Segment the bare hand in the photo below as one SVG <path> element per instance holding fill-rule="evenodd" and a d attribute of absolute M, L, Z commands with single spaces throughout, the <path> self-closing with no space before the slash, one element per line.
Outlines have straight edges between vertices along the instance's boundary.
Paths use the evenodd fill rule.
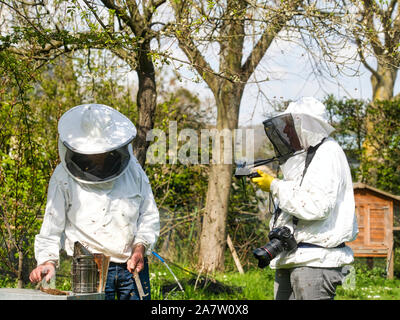
<path fill-rule="evenodd" d="M 46 262 L 36 267 L 30 274 L 29 278 L 31 282 L 35 283 L 41 281 L 44 276 L 47 283 L 55 274 L 55 265 L 51 262 Z"/>
<path fill-rule="evenodd" d="M 127 262 L 127 267 L 128 271 L 132 273 L 135 271 L 139 272 L 143 270 L 144 266 L 144 256 L 145 248 L 142 244 L 138 244 L 134 249 L 132 254 L 128 261 Z"/>

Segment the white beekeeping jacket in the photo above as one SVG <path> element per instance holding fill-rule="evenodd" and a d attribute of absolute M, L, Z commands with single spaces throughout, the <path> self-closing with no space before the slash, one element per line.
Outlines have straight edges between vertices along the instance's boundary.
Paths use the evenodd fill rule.
<path fill-rule="evenodd" d="M 64 247 L 68 255 L 73 255 L 74 241 L 79 241 L 93 253 L 102 253 L 111 257 L 111 261 L 119 263 L 127 262 L 131 254 L 133 246 L 138 243 L 143 243 L 147 248 L 147 254 L 151 253 L 151 249 L 155 244 L 159 234 L 159 214 L 148 179 L 146 175 L 134 157 L 130 147 L 131 159 L 126 171 L 116 179 L 109 182 L 90 184 L 79 182 L 70 175 L 61 164 L 57 166 L 50 180 L 44 219 L 40 232 L 35 239 L 35 255 L 38 265 L 48 260 L 58 260 L 60 248 Z"/>
<path fill-rule="evenodd" d="M 130 120 L 113 108 L 98 104 L 86 104 L 77 106 L 69 110 L 60 118 L 58 126 L 59 136 L 59 153 L 61 162 L 52 174 L 49 185 L 44 219 L 40 233 L 35 239 L 35 255 L 38 265 L 49 260 L 58 261 L 60 248 L 64 248 L 68 255 L 73 255 L 74 242 L 79 241 L 93 253 L 102 253 L 109 256 L 111 261 L 119 263 L 127 262 L 135 245 L 141 243 L 145 245 L 147 254 L 149 254 L 159 235 L 159 214 L 147 176 L 133 155 L 131 143 L 136 134 L 136 128 Z M 103 157 L 105 165 L 99 165 L 93 157 Z"/>
<path fill-rule="evenodd" d="M 270 264 L 271 268 L 287 268 L 297 266 L 324 267 L 337 267 L 354 262 L 353 253 L 350 247 L 334 248 L 342 243 L 352 241 L 356 238 L 358 231 L 355 213 L 355 203 L 350 169 L 345 155 L 342 149 L 334 139 L 327 136 L 334 130 L 326 121 L 325 106 L 314 98 L 304 98 L 300 101 L 290 104 L 285 112 L 292 113 L 297 134 L 305 150 L 310 146 L 315 146 L 324 138 L 326 138 L 317 150 L 301 183 L 307 153 L 300 153 L 288 159 L 281 167 L 284 180 L 274 179 L 271 185 L 271 192 L 282 211 L 276 220 L 271 219 L 270 228 L 285 225 L 294 230 L 295 241 L 315 244 L 323 248 L 299 248 L 294 251 L 280 253 Z M 297 225 L 293 225 L 293 216 L 299 219 Z"/>

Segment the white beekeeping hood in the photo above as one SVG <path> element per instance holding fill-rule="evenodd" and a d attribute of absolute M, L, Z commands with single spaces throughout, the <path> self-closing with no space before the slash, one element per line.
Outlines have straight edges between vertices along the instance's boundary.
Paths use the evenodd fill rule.
<path fill-rule="evenodd" d="M 303 149 L 307 150 L 310 146 L 314 146 L 320 142 L 324 138 L 328 137 L 335 129 L 328 123 L 329 117 L 325 105 L 313 97 L 304 97 L 294 102 L 291 102 L 288 107 L 282 114 L 291 114 L 293 118 L 295 128 Z"/>
<path fill-rule="evenodd" d="M 75 107 L 66 112 L 60 119 L 58 124 L 59 136 L 59 152 L 62 163 L 67 172 L 75 179 L 81 182 L 88 183 L 100 183 L 110 181 L 117 178 L 127 169 L 129 161 L 132 156 L 132 148 L 129 143 L 134 139 L 136 133 L 136 129 L 133 123 L 125 116 L 113 108 L 99 104 L 83 104 Z"/>

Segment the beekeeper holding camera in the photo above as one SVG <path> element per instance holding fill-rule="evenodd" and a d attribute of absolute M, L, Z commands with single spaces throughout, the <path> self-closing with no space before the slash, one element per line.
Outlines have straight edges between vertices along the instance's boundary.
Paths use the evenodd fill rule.
<path fill-rule="evenodd" d="M 315 300 L 334 299 L 337 286 L 341 284 L 345 275 L 345 267 L 352 263 L 354 259 L 352 249 L 345 244 L 356 239 L 358 231 L 355 213 L 355 206 L 351 173 L 346 157 L 341 147 L 330 135 L 335 130 L 328 122 L 328 115 L 324 104 L 312 97 L 306 97 L 291 103 L 283 113 L 264 122 L 265 131 L 277 155 L 281 159 L 280 166 L 284 179 L 279 179 L 259 170 L 260 176 L 252 179 L 261 189 L 271 193 L 275 203 L 275 212 L 270 221 L 270 228 L 275 231 L 275 241 L 255 251 L 256 257 L 276 270 L 274 289 L 274 297 L 278 300 L 294 299 L 299 300 Z M 290 246 L 285 246 L 285 242 L 291 238 Z M 293 245 L 294 238 L 297 245 Z"/>

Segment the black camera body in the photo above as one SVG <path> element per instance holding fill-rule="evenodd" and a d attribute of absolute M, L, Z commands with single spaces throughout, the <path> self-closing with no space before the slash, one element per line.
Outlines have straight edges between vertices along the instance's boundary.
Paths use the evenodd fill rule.
<path fill-rule="evenodd" d="M 280 253 L 284 251 L 289 251 L 293 250 L 297 248 L 297 243 L 294 237 L 289 228 L 284 226 L 282 227 L 278 227 L 271 230 L 268 236 L 270 240 L 265 246 L 258 248 L 253 251 L 254 256 L 258 259 L 258 267 L 263 268 L 269 265 L 270 261 L 276 257 Z"/>

